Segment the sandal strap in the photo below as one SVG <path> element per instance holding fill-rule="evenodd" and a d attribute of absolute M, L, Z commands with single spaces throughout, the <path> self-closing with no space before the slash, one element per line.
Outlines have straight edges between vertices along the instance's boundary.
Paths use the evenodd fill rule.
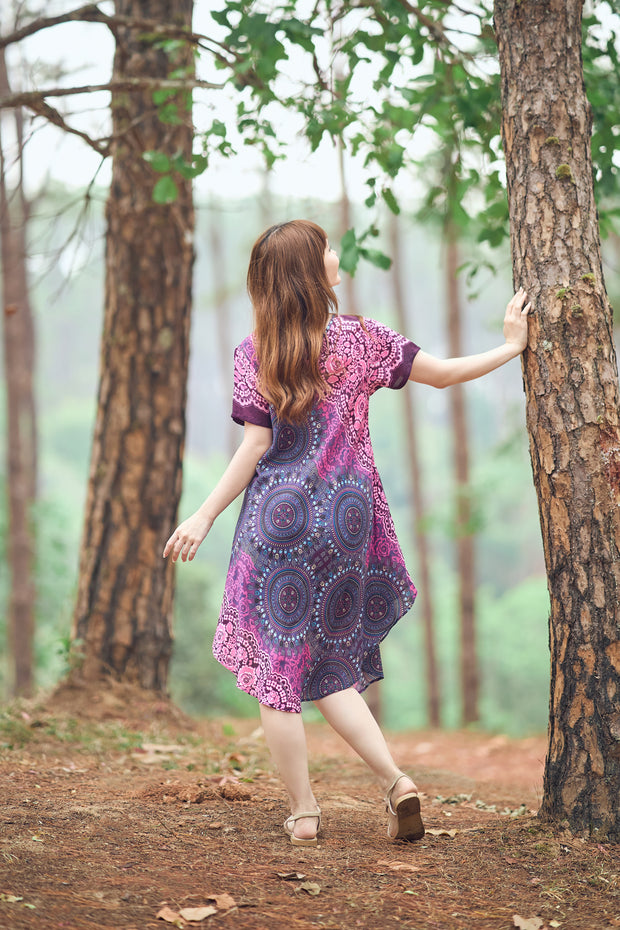
<path fill-rule="evenodd" d="M 299 820 L 305 818 L 317 818 L 319 822 L 319 827 L 321 820 L 321 812 L 318 808 L 313 811 L 307 812 L 303 812 L 296 814 L 292 814 L 286 819 L 286 823 L 292 822 L 293 824 Z"/>
<path fill-rule="evenodd" d="M 387 790 L 384 800 L 386 805 L 386 810 L 391 814 L 396 815 L 396 812 L 393 808 L 391 801 L 391 796 L 394 789 L 397 783 L 403 778 L 408 777 L 406 774 L 401 772 L 396 777 Z"/>

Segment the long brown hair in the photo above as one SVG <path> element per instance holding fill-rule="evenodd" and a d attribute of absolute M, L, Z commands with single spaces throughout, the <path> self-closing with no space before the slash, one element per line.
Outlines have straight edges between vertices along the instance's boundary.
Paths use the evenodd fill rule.
<path fill-rule="evenodd" d="M 261 393 L 274 407 L 278 419 L 292 423 L 302 423 L 317 399 L 326 395 L 328 387 L 319 367 L 319 357 L 331 307 L 337 313 L 337 297 L 328 282 L 324 259 L 327 237 L 323 229 L 311 221 L 294 220 L 270 227 L 258 238 L 252 250 L 247 279 L 248 292 L 254 308 L 255 342 L 259 365 L 259 382 Z"/>

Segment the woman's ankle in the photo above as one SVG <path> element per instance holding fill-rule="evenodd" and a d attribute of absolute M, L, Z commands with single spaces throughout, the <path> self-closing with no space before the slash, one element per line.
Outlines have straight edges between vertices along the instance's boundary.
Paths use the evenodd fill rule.
<path fill-rule="evenodd" d="M 405 773 L 401 772 L 397 772 L 391 779 L 382 784 L 384 790 L 385 796 L 388 801 L 398 798 L 405 794 L 418 791 L 417 786 L 411 777 Z"/>

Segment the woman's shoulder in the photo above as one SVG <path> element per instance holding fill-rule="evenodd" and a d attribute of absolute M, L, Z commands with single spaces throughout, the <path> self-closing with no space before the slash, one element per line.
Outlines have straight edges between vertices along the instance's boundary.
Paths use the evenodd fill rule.
<path fill-rule="evenodd" d="M 235 356 L 239 355 L 243 355 L 248 358 L 252 359 L 256 358 L 256 348 L 254 340 L 253 333 L 250 333 L 239 343 L 235 349 Z"/>
<path fill-rule="evenodd" d="M 337 329 L 344 335 L 355 338 L 357 340 L 372 340 L 379 333 L 386 329 L 385 325 L 372 318 L 355 315 L 343 315 L 339 314 L 334 318 L 337 323 Z"/>

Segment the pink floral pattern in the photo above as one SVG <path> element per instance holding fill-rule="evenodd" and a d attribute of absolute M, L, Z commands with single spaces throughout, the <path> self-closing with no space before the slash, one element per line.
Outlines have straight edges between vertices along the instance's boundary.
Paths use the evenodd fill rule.
<path fill-rule="evenodd" d="M 300 427 L 280 422 L 257 388 L 257 357 L 251 336 L 236 349 L 232 416 L 239 423 L 249 422 L 273 428 L 273 444 L 261 459 L 247 488 L 235 534 L 222 608 L 213 646 L 214 656 L 237 676 L 237 686 L 270 707 L 299 713 L 302 703 L 352 686 L 362 691 L 373 681 L 383 677 L 379 645 L 392 627 L 412 606 L 417 592 L 408 574 L 373 455 L 368 426 L 368 399 L 379 387 L 400 388 L 406 384 L 418 346 L 382 324 L 353 317 L 337 317 L 329 323 L 320 359 L 330 391 Z"/>

